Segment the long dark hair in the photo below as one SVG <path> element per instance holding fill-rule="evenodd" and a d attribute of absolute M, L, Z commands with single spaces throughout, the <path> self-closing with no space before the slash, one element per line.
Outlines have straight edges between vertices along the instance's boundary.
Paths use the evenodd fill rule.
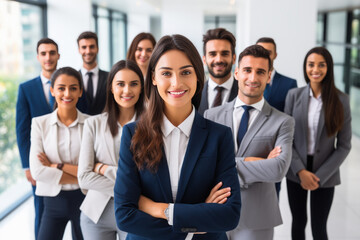
<path fill-rule="evenodd" d="M 161 129 L 164 112 L 164 101 L 160 96 L 156 86 L 152 85 L 152 77 L 155 73 L 155 68 L 161 56 L 170 50 L 178 50 L 186 54 L 194 68 L 197 78 L 197 86 L 196 91 L 192 99 L 192 103 L 195 107 L 197 109 L 200 103 L 202 90 L 204 83 L 204 70 L 201 58 L 195 47 L 189 39 L 181 35 L 163 36 L 156 46 L 150 59 L 145 82 L 145 95 L 148 100 L 148 105 L 146 110 L 140 118 L 134 135 L 132 139 L 131 148 L 138 169 L 145 167 L 153 171 L 156 171 L 163 155 L 163 134 Z"/>
<path fill-rule="evenodd" d="M 156 44 L 156 41 L 152 34 L 151 33 L 147 33 L 143 32 L 141 33 L 140 33 L 136 36 L 135 37 L 132 42 L 130 46 L 129 47 L 127 54 L 126 59 L 130 59 L 131 60 L 136 61 L 135 58 L 135 53 L 139 43 L 143 40 L 148 39 L 152 44 L 154 48 Z"/>
<path fill-rule="evenodd" d="M 328 137 L 333 136 L 342 128 L 344 120 L 344 111 L 343 106 L 339 98 L 340 91 L 335 87 L 334 76 L 334 72 L 333 70 L 334 66 L 332 57 L 330 53 L 326 48 L 322 47 L 313 48 L 306 54 L 303 65 L 303 69 L 305 81 L 309 84 L 310 80 L 306 72 L 306 65 L 308 57 L 313 53 L 323 56 L 327 65 L 327 72 L 324 78 L 321 83 L 321 95 L 323 103 L 325 115 L 325 125 Z"/>
<path fill-rule="evenodd" d="M 128 69 L 134 72 L 139 76 L 141 85 L 141 90 L 139 98 L 135 105 L 135 109 L 137 118 L 141 115 L 144 109 L 144 79 L 142 73 L 140 69 L 134 61 L 130 60 L 122 60 L 114 64 L 108 76 L 107 83 L 107 89 L 106 104 L 103 112 L 108 112 L 108 120 L 107 120 L 112 136 L 116 136 L 118 133 L 118 127 L 117 123 L 121 113 L 117 103 L 115 100 L 112 90 L 112 83 L 115 76 L 118 72 L 124 69 Z"/>
<path fill-rule="evenodd" d="M 80 90 L 83 90 L 84 85 L 83 84 L 82 76 L 81 75 L 78 71 L 71 67 L 64 67 L 60 68 L 53 73 L 50 80 L 51 87 L 54 89 L 55 82 L 60 75 L 64 75 L 71 76 L 77 79 L 78 81 Z M 57 103 L 55 100 L 53 108 L 55 110 L 57 107 Z"/>

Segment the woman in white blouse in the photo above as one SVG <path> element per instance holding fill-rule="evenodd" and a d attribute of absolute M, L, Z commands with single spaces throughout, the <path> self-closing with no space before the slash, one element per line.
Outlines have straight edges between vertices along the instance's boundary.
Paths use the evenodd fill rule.
<path fill-rule="evenodd" d="M 72 235 L 74 240 L 83 239 L 80 226 L 80 212 L 79 207 L 84 198 L 84 196 L 79 188 L 77 177 L 77 168 L 83 125 L 87 115 L 83 114 L 77 110 L 76 105 L 83 92 L 83 86 L 82 79 L 79 72 L 72 68 L 68 67 L 63 67 L 56 71 L 52 76 L 50 90 L 56 101 L 54 112 L 40 117 L 33 118 L 32 122 L 31 137 L 30 162 L 30 170 L 33 177 L 37 182 L 36 194 L 40 196 L 44 196 L 44 210 L 37 240 L 62 239 L 66 225 L 70 220 L 72 225 Z"/>
<path fill-rule="evenodd" d="M 140 116 L 144 107 L 144 96 L 143 92 L 144 80 L 140 68 L 131 60 L 123 60 L 116 63 L 110 71 L 107 83 L 107 100 L 104 113 L 87 119 L 85 123 L 80 155 L 78 176 L 80 187 L 87 192 L 85 199 L 80 208 L 82 212 L 81 217 L 81 222 L 84 238 L 89 239 L 116 240 L 116 234 L 121 240 L 126 238 L 126 233 L 119 230 L 116 225 L 114 209 L 113 190 L 115 182 L 117 166 L 117 162 L 119 158 L 120 142 L 123 127 L 126 123 L 135 121 L 136 118 Z"/>
<path fill-rule="evenodd" d="M 308 85 L 304 87 L 290 90 L 286 99 L 284 112 L 295 118 L 295 127 L 292 160 L 290 168 L 287 174 L 287 188 L 290 207 L 293 219 L 292 226 L 292 240 L 304 240 L 307 221 L 307 195 L 310 195 L 311 226 L 313 239 L 328 240 L 326 225 L 334 196 L 335 186 L 340 184 L 340 176 L 339 169 L 351 149 L 351 116 L 348 96 L 335 87 L 334 76 L 334 66 L 332 57 L 328 50 L 322 47 L 315 47 L 309 51 L 305 57 L 303 66 L 304 76 Z"/>

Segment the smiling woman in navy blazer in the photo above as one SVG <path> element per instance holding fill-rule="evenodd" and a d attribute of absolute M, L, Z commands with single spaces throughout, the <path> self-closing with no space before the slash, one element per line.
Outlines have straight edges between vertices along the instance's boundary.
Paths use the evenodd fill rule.
<path fill-rule="evenodd" d="M 234 147 L 230 128 L 215 123 L 205 119 L 197 113 L 195 109 L 200 103 L 204 74 L 202 61 L 194 45 L 186 38 L 180 35 L 163 36 L 156 46 L 151 57 L 145 83 L 145 95 L 148 99 L 148 107 L 138 122 L 129 124 L 124 127 L 120 150 L 120 157 L 114 191 L 115 203 L 115 214 L 118 226 L 122 230 L 128 232 L 127 239 L 154 239 L 158 240 L 197 239 L 227 239 L 225 232 L 236 227 L 239 219 L 241 205 L 239 185 L 235 166 Z M 221 183 L 224 188 L 220 189 Z"/>
<path fill-rule="evenodd" d="M 335 87 L 332 56 L 324 47 L 317 47 L 310 50 L 305 57 L 303 68 L 305 80 L 309 84 L 305 87 L 290 90 L 287 96 L 285 106 L 285 112 L 295 118 L 295 128 L 291 166 L 287 174 L 287 184 L 289 203 L 293 218 L 292 227 L 292 240 L 304 240 L 307 220 L 307 195 L 310 190 L 311 222 L 312 234 L 314 239 L 328 239 L 326 225 L 333 199 L 335 186 L 340 184 L 340 177 L 339 168 L 349 153 L 351 146 L 351 116 L 348 96 Z"/>

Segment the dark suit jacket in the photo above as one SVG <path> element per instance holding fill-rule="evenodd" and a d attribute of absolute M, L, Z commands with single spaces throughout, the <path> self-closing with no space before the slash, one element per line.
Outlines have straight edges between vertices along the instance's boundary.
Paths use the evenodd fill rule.
<path fill-rule="evenodd" d="M 202 96 L 198 112 L 202 115 L 204 114 L 205 110 L 209 109 L 208 96 L 208 81 L 206 81 L 202 92 Z M 238 92 L 238 82 L 235 78 L 232 87 L 230 91 L 229 99 L 226 101 L 229 102 L 231 101 L 237 96 Z"/>
<path fill-rule="evenodd" d="M 296 80 L 285 76 L 280 74 L 276 71 L 275 73 L 271 87 L 265 89 L 264 93 L 264 97 L 269 104 L 279 110 L 283 112 L 284 110 L 286 96 L 289 90 L 293 88 L 297 88 L 297 84 Z"/>
<path fill-rule="evenodd" d="M 31 80 L 25 82 L 19 85 L 18 93 L 18 97 L 16 107 L 16 128 L 17 142 L 19 150 L 23 168 L 29 168 L 30 137 L 31 125 L 32 118 L 44 115 L 52 112 L 53 106 L 48 105 L 44 92 L 42 82 L 40 76 L 39 76 Z M 78 102 L 77 106 L 79 110 L 83 112 L 85 110 L 83 106 Z M 49 98 L 53 98 L 51 94 Z"/>
<path fill-rule="evenodd" d="M 351 113 L 350 109 L 349 96 L 339 91 L 339 97 L 344 109 L 344 121 L 342 129 L 334 136 L 328 137 L 325 125 L 324 108 L 322 108 L 319 119 L 315 147 L 315 152 L 313 156 L 313 173 L 320 178 L 320 187 L 331 187 L 340 184 L 340 175 L 339 168 L 340 166 L 347 156 L 351 148 L 351 139 L 352 135 L 351 124 Z M 300 180 L 296 172 L 306 168 L 307 158 L 308 109 L 310 88 L 309 85 L 305 87 L 290 90 L 286 99 L 285 113 L 286 113 L 295 118 L 295 128 L 293 148 L 292 161 L 287 176 L 288 179 L 295 182 L 300 183 Z"/>
<path fill-rule="evenodd" d="M 235 164 L 234 148 L 232 134 L 229 128 L 205 119 L 200 114 L 196 113 L 188 145 L 180 175 L 178 191 L 174 206 L 174 223 L 171 227 L 166 220 L 152 217 L 138 209 L 138 201 L 141 193 L 156 202 L 173 203 L 169 171 L 166 158 L 164 155 L 155 174 L 146 169 L 139 171 L 133 160 L 133 155 L 130 149 L 131 140 L 136 127 L 136 123 L 130 123 L 124 127 L 122 135 L 119 163 L 114 191 L 116 221 L 119 229 L 128 232 L 128 239 L 145 240 L 143 239 L 170 240 L 185 239 L 188 232 L 208 232 L 203 235 L 195 235 L 193 239 L 222 240 L 227 239 L 225 232 L 236 227 L 239 219 L 241 204 L 240 191 Z M 231 195 L 225 204 L 204 203 L 211 190 L 221 180 L 224 187 L 231 187 Z"/>
<path fill-rule="evenodd" d="M 95 97 L 91 105 L 90 102 L 85 91 L 83 92 L 82 96 L 79 100 L 78 105 L 78 109 L 82 112 L 90 115 L 94 115 L 102 113 L 106 103 L 106 88 L 107 78 L 109 73 L 105 71 L 103 71 L 99 69 L 99 75 L 97 89 Z"/>

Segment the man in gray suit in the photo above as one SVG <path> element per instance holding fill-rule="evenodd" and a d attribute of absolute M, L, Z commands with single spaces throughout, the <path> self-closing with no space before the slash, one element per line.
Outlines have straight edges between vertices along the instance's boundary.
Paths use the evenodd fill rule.
<path fill-rule="evenodd" d="M 240 220 L 238 227 L 228 233 L 230 239 L 263 240 L 269 240 L 273 238 L 274 227 L 283 223 L 282 222 L 274 183 L 280 181 L 286 174 L 290 164 L 292 152 L 292 145 L 294 129 L 294 119 L 270 106 L 264 99 L 263 94 L 266 84 L 270 81 L 271 71 L 271 62 L 268 51 L 258 45 L 254 45 L 245 49 L 239 56 L 239 64 L 235 71 L 235 77 L 238 81 L 238 97 L 222 106 L 207 110 L 204 115 L 206 118 L 227 126 L 232 129 L 235 142 L 236 164 L 240 180 L 242 206 Z"/>

